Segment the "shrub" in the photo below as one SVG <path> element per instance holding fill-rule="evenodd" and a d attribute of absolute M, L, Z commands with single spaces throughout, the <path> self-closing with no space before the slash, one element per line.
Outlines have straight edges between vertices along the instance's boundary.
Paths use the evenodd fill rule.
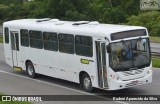
<path fill-rule="evenodd" d="M 152 36 L 156 36 L 160 37 L 160 12 L 156 11 L 150 11 L 148 12 L 139 14 L 138 16 L 132 16 L 126 20 L 129 21 L 125 24 L 131 25 L 135 25 L 147 27 L 149 31 L 149 34 Z"/>

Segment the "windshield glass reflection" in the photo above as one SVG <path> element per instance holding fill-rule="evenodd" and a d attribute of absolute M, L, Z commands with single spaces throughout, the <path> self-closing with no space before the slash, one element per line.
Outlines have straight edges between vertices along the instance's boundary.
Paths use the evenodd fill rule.
<path fill-rule="evenodd" d="M 124 41 L 113 43 L 111 44 L 110 61 L 110 66 L 113 70 L 118 71 L 129 71 L 130 68 L 135 68 L 135 69 L 139 68 L 143 68 L 149 66 L 150 64 L 150 53 L 149 40 L 147 39 L 137 39 L 133 40 L 130 40 Z"/>

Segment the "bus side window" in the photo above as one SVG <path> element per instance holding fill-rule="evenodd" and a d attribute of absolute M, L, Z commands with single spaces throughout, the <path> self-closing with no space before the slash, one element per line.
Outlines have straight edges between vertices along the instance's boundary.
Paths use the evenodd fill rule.
<path fill-rule="evenodd" d="M 83 56 L 92 57 L 93 55 L 93 45 L 92 40 L 93 42 L 92 37 L 86 36 L 78 36 L 78 34 L 75 38 L 75 46 L 76 54 L 79 55 Z"/>
<path fill-rule="evenodd" d="M 5 43 L 9 43 L 9 31 L 8 27 L 5 27 L 4 30 L 5 39 Z"/>
<path fill-rule="evenodd" d="M 58 51 L 58 44 L 57 33 L 44 32 L 43 35 L 43 40 L 44 48 L 45 50 Z"/>
<path fill-rule="evenodd" d="M 24 29 L 22 29 L 20 30 L 21 42 L 21 46 L 29 47 L 29 37 L 28 30 Z"/>
<path fill-rule="evenodd" d="M 42 49 L 43 47 L 42 33 L 41 31 L 35 31 L 31 30 L 29 31 L 30 43 L 30 47 L 35 48 Z"/>
<path fill-rule="evenodd" d="M 59 36 L 59 51 L 63 53 L 75 54 L 74 53 L 74 35 L 68 34 L 59 34 L 58 38 Z"/>

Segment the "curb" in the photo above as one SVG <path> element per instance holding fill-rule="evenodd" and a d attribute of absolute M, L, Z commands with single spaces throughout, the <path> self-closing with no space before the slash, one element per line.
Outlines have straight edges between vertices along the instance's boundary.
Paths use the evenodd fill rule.
<path fill-rule="evenodd" d="M 160 42 L 150 41 L 150 43 L 160 43 Z"/>
<path fill-rule="evenodd" d="M 160 70 L 160 68 L 152 67 L 153 71 L 154 69 L 159 70 Z"/>

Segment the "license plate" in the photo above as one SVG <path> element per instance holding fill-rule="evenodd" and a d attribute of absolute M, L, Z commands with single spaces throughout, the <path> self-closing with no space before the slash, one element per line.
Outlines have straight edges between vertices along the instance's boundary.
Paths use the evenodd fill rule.
<path fill-rule="evenodd" d="M 134 85 L 138 83 L 138 80 L 134 81 L 130 82 L 133 84 L 134 84 Z"/>

